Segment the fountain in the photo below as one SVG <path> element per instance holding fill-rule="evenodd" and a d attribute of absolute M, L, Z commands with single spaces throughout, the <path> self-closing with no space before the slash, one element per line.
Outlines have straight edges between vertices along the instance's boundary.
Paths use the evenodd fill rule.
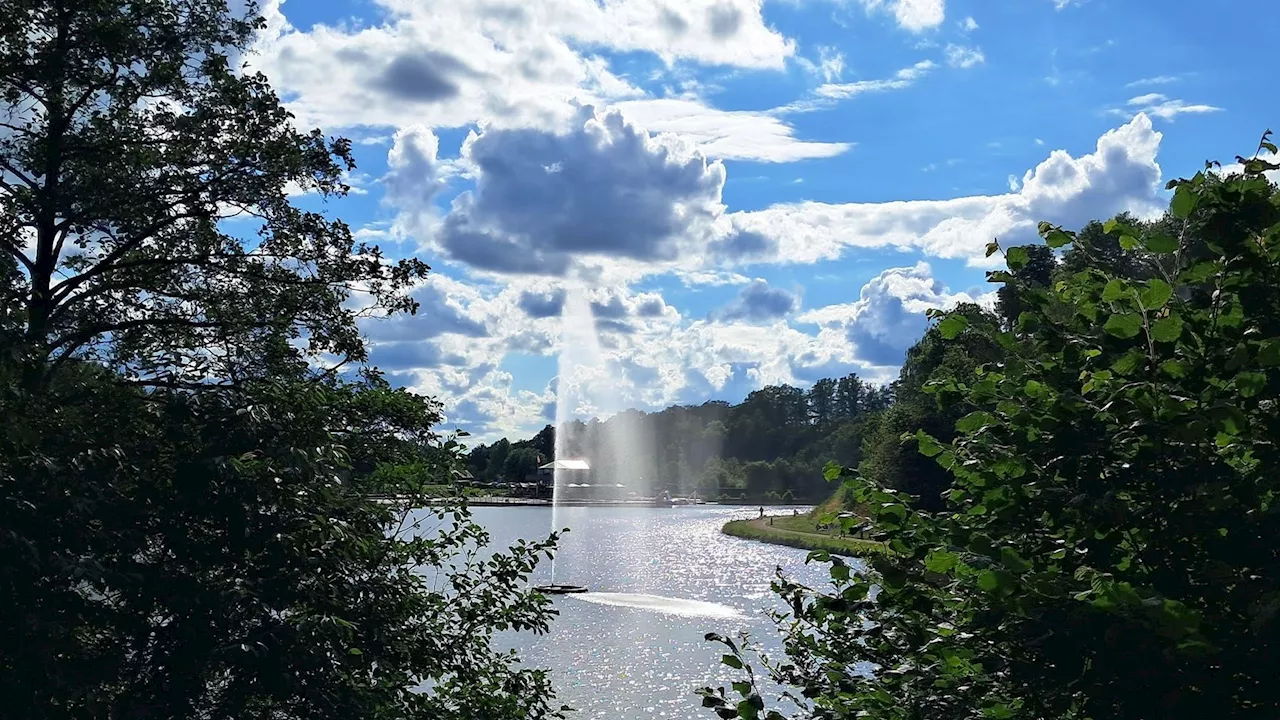
<path fill-rule="evenodd" d="M 622 371 L 617 362 L 606 356 L 596 326 L 596 317 L 585 289 L 578 284 L 566 288 L 562 314 L 562 326 L 556 383 L 555 444 L 555 461 L 543 467 L 552 469 L 552 528 L 562 530 L 562 510 L 566 504 L 655 504 L 650 485 L 645 481 L 658 475 L 649 435 L 643 418 L 637 414 L 622 411 L 623 402 L 617 388 L 617 380 Z M 538 589 L 559 594 L 565 586 L 557 584 L 556 562 L 553 558 L 551 566 L 551 583 Z M 584 418 L 594 418 L 589 424 L 580 421 Z"/>

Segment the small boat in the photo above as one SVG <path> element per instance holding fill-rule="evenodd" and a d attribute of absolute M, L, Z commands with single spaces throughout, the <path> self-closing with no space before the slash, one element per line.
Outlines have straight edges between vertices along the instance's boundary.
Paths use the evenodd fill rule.
<path fill-rule="evenodd" d="M 535 590 L 544 594 L 551 595 L 584 593 L 589 590 L 586 586 L 558 584 L 545 585 L 535 586 Z"/>

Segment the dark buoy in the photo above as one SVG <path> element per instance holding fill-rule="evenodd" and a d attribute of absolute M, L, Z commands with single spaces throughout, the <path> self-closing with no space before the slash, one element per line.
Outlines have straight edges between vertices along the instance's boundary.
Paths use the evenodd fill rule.
<path fill-rule="evenodd" d="M 544 594 L 552 595 L 559 594 L 566 594 L 583 593 L 587 592 L 587 587 L 574 585 L 551 584 L 547 585 L 536 586 L 535 590 Z"/>

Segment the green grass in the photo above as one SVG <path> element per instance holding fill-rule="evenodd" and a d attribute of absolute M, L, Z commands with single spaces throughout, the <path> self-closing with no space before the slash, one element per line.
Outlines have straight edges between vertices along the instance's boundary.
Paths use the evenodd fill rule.
<path fill-rule="evenodd" d="M 830 553 L 844 556 L 861 557 L 884 554 L 889 551 L 884 544 L 876 541 L 838 536 L 834 534 L 817 530 L 814 518 L 808 515 L 793 516 L 774 516 L 774 525 L 768 525 L 767 520 L 751 519 L 730 521 L 723 526 L 722 532 L 735 537 L 810 550 L 824 550 Z"/>

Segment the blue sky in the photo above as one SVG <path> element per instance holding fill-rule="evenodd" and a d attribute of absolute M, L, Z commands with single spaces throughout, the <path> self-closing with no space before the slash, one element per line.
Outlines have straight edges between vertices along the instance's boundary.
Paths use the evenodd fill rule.
<path fill-rule="evenodd" d="M 1251 150 L 1276 113 L 1266 43 L 1232 40 L 1264 18 L 1267 2 L 1121 2 L 1117 0 L 623 0 L 291 0 L 264 4 L 268 22 L 250 62 L 269 77 L 302 125 L 353 138 L 359 167 L 351 176 L 352 194 L 323 206 L 393 255 L 418 255 L 435 270 L 416 292 L 419 315 L 365 326 L 374 361 L 398 382 L 443 400 L 449 425 L 486 439 L 529 436 L 550 419 L 566 289 L 585 294 L 595 310 L 602 366 L 578 380 L 603 384 L 618 404 L 649 409 L 716 398 L 735 401 L 757 386 L 856 372 L 874 381 L 892 380 L 905 350 L 923 331 L 926 310 L 965 300 L 990 301 L 982 249 L 995 236 L 1005 244 L 1032 240 L 1039 219 L 1075 226 L 1125 210 L 1148 215 L 1163 208 L 1166 181 Z"/>

